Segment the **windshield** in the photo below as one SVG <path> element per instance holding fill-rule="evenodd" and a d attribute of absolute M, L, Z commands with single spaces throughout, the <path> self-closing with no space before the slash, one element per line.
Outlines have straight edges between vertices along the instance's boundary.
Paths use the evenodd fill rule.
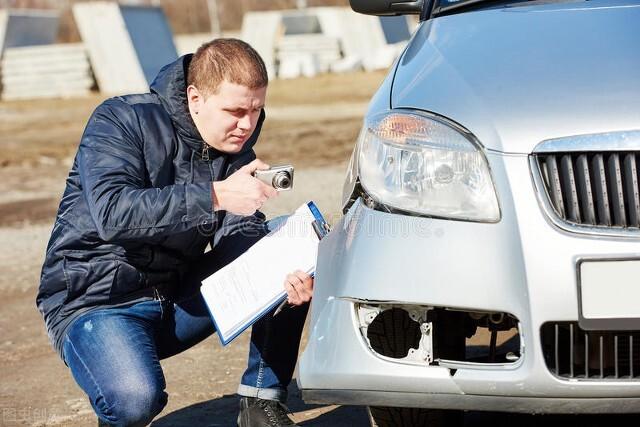
<path fill-rule="evenodd" d="M 435 0 L 434 7 L 430 16 L 436 16 L 448 14 L 457 13 L 484 8 L 497 7 L 502 7 L 524 3 L 532 2 L 537 3 L 548 3 L 557 2 L 576 1 L 574 0 Z"/>

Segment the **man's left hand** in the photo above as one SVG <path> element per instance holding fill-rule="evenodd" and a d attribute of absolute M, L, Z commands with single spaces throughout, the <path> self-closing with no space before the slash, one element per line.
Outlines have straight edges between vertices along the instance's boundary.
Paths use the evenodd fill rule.
<path fill-rule="evenodd" d="M 297 269 L 294 273 L 288 274 L 285 280 L 284 286 L 288 296 L 288 303 L 295 306 L 300 306 L 310 301 L 312 297 L 314 280 L 310 275 Z"/>

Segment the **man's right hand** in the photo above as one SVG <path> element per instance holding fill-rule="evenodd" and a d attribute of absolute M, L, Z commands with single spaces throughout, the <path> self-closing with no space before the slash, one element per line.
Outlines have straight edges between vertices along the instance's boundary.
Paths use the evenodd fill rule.
<path fill-rule="evenodd" d="M 261 208 L 265 201 L 278 195 L 278 192 L 272 187 L 252 176 L 256 170 L 264 170 L 269 169 L 268 165 L 257 158 L 250 163 L 244 166 L 224 180 L 213 182 L 214 211 L 224 210 L 234 214 L 245 216 L 251 215 Z"/>

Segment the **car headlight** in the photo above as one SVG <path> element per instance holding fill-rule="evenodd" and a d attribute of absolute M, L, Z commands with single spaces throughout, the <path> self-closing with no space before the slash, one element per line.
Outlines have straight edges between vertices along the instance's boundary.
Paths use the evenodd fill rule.
<path fill-rule="evenodd" d="M 368 117 L 360 134 L 347 177 L 347 183 L 353 183 L 356 174 L 365 192 L 376 202 L 393 209 L 424 215 L 472 221 L 497 222 L 500 218 L 500 210 L 487 161 L 481 149 L 470 134 L 438 117 L 419 112 L 403 110 L 395 110 Z"/>

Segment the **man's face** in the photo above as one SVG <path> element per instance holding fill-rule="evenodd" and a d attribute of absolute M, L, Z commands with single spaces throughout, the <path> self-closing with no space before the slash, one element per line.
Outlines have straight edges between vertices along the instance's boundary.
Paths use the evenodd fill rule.
<path fill-rule="evenodd" d="M 240 151 L 255 129 L 262 109 L 264 107 L 267 87 L 253 89 L 224 80 L 220 85 L 217 92 L 206 97 L 193 86 L 189 86 L 187 90 L 190 113 L 199 132 L 206 143 L 221 152 L 228 153 L 236 153 Z"/>

